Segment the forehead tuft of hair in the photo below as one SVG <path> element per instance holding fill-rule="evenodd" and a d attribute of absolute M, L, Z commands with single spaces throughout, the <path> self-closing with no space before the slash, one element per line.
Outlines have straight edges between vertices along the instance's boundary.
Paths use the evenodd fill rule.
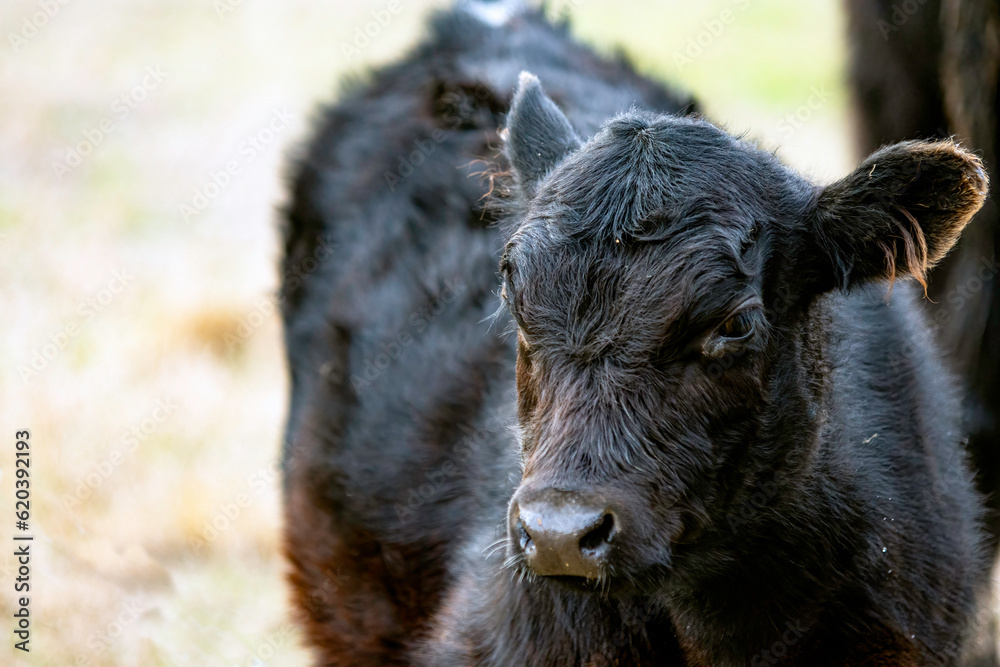
<path fill-rule="evenodd" d="M 771 157 L 703 120 L 659 114 L 634 109 L 610 119 L 595 136 L 566 159 L 543 185 L 535 201 L 535 211 L 559 232 L 572 238 L 606 240 L 658 240 L 663 238 L 669 221 L 689 218 L 694 214 L 716 213 L 723 217 L 749 215 L 755 203 L 747 185 L 763 177 L 773 161 Z"/>

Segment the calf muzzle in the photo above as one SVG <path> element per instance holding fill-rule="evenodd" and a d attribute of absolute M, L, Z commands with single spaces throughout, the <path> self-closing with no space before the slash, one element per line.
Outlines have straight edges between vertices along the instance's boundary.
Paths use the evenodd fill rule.
<path fill-rule="evenodd" d="M 542 576 L 562 576 L 595 579 L 599 577 L 612 550 L 612 542 L 619 536 L 620 528 L 616 515 L 602 498 L 595 495 L 547 488 L 537 490 L 523 489 L 516 493 L 511 503 L 509 514 L 509 532 L 514 549 L 521 552 L 528 567 L 536 574 Z"/>

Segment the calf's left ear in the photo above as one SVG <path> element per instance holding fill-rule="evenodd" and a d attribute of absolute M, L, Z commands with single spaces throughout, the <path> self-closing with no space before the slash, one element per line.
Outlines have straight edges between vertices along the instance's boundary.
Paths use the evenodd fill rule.
<path fill-rule="evenodd" d="M 539 182 L 568 154 L 581 145 L 580 140 L 566 116 L 545 93 L 537 77 L 527 72 L 522 72 L 507 118 L 505 153 L 511 165 L 518 185 L 526 196 L 533 196 Z"/>
<path fill-rule="evenodd" d="M 886 147 L 871 155 L 851 174 L 825 188 L 820 194 L 809 231 L 830 263 L 819 263 L 833 269 L 825 278 L 833 280 L 829 287 L 847 288 L 862 282 L 906 276 L 914 277 L 926 287 L 926 272 L 943 258 L 956 242 L 963 228 L 984 203 L 988 189 L 988 178 L 979 158 L 950 141 L 910 141 Z"/>

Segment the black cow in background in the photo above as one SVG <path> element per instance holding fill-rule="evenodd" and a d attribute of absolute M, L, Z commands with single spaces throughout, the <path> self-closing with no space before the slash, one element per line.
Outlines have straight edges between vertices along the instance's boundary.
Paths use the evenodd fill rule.
<path fill-rule="evenodd" d="M 286 539 L 296 610 L 322 665 L 685 665 L 701 667 L 776 664 L 855 666 L 956 665 L 964 660 L 985 570 L 979 535 L 981 508 L 963 458 L 956 397 L 915 306 L 926 271 L 945 256 L 987 193 L 980 161 L 950 141 L 902 143 L 879 151 L 838 182 L 819 188 L 784 166 L 774 156 L 691 114 L 688 100 L 639 75 L 624 61 L 601 58 L 516 1 L 480 1 L 435 16 L 429 38 L 401 61 L 349 90 L 327 111 L 295 169 L 285 237 L 283 317 L 293 386 L 285 455 Z M 328 258 L 304 276 L 296 269 L 321 252 Z"/>

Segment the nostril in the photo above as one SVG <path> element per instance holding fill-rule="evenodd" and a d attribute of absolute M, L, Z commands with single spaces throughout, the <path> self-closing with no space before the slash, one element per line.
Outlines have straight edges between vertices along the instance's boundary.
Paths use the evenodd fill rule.
<path fill-rule="evenodd" d="M 579 544 L 582 552 L 592 552 L 599 551 L 611 542 L 614 532 L 614 518 L 610 513 L 604 515 L 603 519 L 599 525 L 585 534 L 580 540 Z"/>
<path fill-rule="evenodd" d="M 534 545 L 531 536 L 527 531 L 522 520 L 518 519 L 516 529 L 517 527 L 517 535 L 520 548 L 524 552 L 528 552 Z"/>

